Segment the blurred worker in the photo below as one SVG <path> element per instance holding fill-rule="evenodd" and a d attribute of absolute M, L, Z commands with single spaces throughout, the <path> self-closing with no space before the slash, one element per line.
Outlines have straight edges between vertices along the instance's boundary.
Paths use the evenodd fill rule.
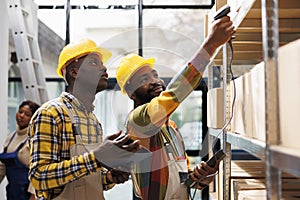
<path fill-rule="evenodd" d="M 28 125 L 32 116 L 39 107 L 39 105 L 29 100 L 26 100 L 21 103 L 16 114 L 16 119 L 17 125 L 16 130 L 7 137 L 4 146 L 4 151 L 0 155 L 0 183 L 6 175 L 8 182 L 6 189 L 6 194 L 7 200 L 24 200 L 35 199 L 34 193 L 34 189 L 31 187 L 29 187 L 28 173 L 29 169 L 29 163 L 30 157 L 29 152 L 28 137 L 27 133 Z"/>
<path fill-rule="evenodd" d="M 63 77 L 68 85 L 68 92 L 64 92 L 57 98 L 43 104 L 33 117 L 31 123 L 29 133 L 30 137 L 31 157 L 29 174 L 29 178 L 37 192 L 37 196 L 41 199 L 78 199 L 82 200 L 91 199 L 104 199 L 103 190 L 107 190 L 113 187 L 115 183 L 123 183 L 128 180 L 129 174 L 116 170 L 117 167 L 126 167 L 131 166 L 126 163 L 126 159 L 134 155 L 128 151 L 134 152 L 140 148 L 139 141 L 135 141 L 129 145 L 123 145 L 127 142 L 128 136 L 120 140 L 115 139 L 121 134 L 121 131 L 108 137 L 102 141 L 102 129 L 101 125 L 93 113 L 94 108 L 93 103 L 96 94 L 106 89 L 108 84 L 108 79 L 107 68 L 102 64 L 111 57 L 111 52 L 103 48 L 97 47 L 94 41 L 88 39 L 84 39 L 77 42 L 71 43 L 64 47 L 60 54 L 58 64 L 57 72 L 60 77 Z"/>
<path fill-rule="evenodd" d="M 189 199 L 188 188 L 184 183 L 189 176 L 195 183 L 192 187 L 200 189 L 204 187 L 212 181 L 218 169 L 218 164 L 214 167 L 210 167 L 204 162 L 198 165 L 191 171 L 188 168 L 188 163 L 181 135 L 177 131 L 175 123 L 169 119 L 170 116 L 187 96 L 197 87 L 208 64 L 212 55 L 219 46 L 227 42 L 235 32 L 229 17 L 225 17 L 214 22 L 211 32 L 193 58 L 188 63 L 172 80 L 166 89 L 164 82 L 159 78 L 157 73 L 153 68 L 154 62 L 154 58 L 145 59 L 135 54 L 129 54 L 122 59 L 118 67 L 116 74 L 117 80 L 122 92 L 127 94 L 134 102 L 134 110 L 129 113 L 127 124 L 127 133 L 139 139 L 142 145 L 152 152 L 151 158 L 147 161 L 143 162 L 136 166 L 135 173 L 132 177 L 135 193 L 139 197 L 144 200 L 164 200 L 177 199 L 184 200 Z"/>

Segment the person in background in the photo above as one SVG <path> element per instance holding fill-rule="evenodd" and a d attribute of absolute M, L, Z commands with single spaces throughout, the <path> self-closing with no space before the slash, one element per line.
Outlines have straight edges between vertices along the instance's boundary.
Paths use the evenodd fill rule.
<path fill-rule="evenodd" d="M 202 162 L 196 166 L 193 170 L 189 169 L 182 138 L 177 130 L 176 125 L 169 117 L 186 97 L 197 87 L 208 64 L 216 49 L 221 45 L 227 42 L 235 32 L 229 17 L 226 16 L 214 22 L 212 30 L 200 48 L 183 69 L 174 76 L 167 88 L 157 72 L 154 68 L 154 58 L 146 59 L 135 54 L 129 54 L 122 59 L 116 71 L 116 78 L 122 92 L 127 94 L 134 102 L 134 108 L 129 114 L 127 120 L 127 133 L 131 135 L 131 138 L 140 140 L 142 145 L 152 152 L 150 159 L 145 160 L 137 165 L 132 174 L 132 178 L 134 186 L 135 195 L 144 200 L 163 200 L 178 199 L 185 200 L 189 199 L 189 192 L 188 187 L 184 184 L 189 176 L 192 181 L 191 187 L 199 189 L 206 187 L 213 179 L 218 169 L 219 161 L 215 167 L 208 166 L 206 162 Z"/>
<path fill-rule="evenodd" d="M 68 91 L 63 93 L 57 98 L 44 103 L 32 119 L 29 131 L 31 152 L 30 150 L 31 159 L 30 163 L 29 178 L 36 191 L 38 199 L 57 199 L 88 200 L 93 199 L 104 200 L 103 190 L 111 189 L 117 183 L 123 183 L 128 180 L 129 173 L 116 170 L 122 167 L 129 168 L 131 163 L 126 159 L 131 157 L 135 151 L 139 150 L 140 146 L 139 141 L 135 141 L 128 145 L 123 145 L 129 140 L 128 136 L 119 139 L 121 131 L 102 140 L 103 133 L 101 125 L 93 112 L 94 107 L 93 103 L 96 94 L 106 89 L 108 84 L 108 79 L 107 68 L 102 64 L 111 57 L 111 52 L 104 48 L 97 47 L 95 41 L 88 39 L 84 39 L 70 43 L 65 46 L 61 52 L 59 58 L 57 72 L 60 77 L 64 78 L 68 86 Z"/>
<path fill-rule="evenodd" d="M 0 183 L 6 175 L 8 181 L 8 185 L 6 187 L 6 194 L 7 200 L 31 200 L 35 199 L 34 190 L 30 185 L 28 178 L 29 164 L 29 148 L 27 131 L 29 123 L 32 117 L 35 112 L 40 106 L 34 102 L 27 100 L 21 103 L 16 114 L 16 119 L 17 125 L 16 130 L 9 135 L 6 139 L 4 144 L 4 148 L 3 153 L 0 154 Z"/>

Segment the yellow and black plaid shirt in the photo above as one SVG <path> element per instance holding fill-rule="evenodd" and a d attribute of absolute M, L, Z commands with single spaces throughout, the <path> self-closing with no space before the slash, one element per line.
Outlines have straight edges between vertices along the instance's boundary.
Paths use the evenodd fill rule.
<path fill-rule="evenodd" d="M 84 144 L 98 143 L 102 141 L 102 129 L 100 124 L 93 112 L 88 112 L 80 102 L 71 94 L 64 92 L 58 98 L 44 104 L 33 116 L 29 127 L 30 147 L 30 153 L 31 157 L 29 175 L 30 181 L 37 191 L 38 199 L 45 199 L 50 196 L 53 198 L 62 192 L 65 184 L 78 179 L 86 175 L 101 170 L 97 165 L 93 152 L 88 152 L 82 155 L 81 155 L 70 158 L 70 147 L 76 143 L 72 127 L 72 122 L 66 110 L 61 104 L 63 102 L 74 116 L 74 123 L 79 127 L 77 132 L 81 137 Z M 103 183 L 106 183 L 106 177 L 103 175 Z"/>

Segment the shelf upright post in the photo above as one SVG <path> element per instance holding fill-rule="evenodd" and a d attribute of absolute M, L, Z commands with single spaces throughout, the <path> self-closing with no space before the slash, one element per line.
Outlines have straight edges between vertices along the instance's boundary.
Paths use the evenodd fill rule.
<path fill-rule="evenodd" d="M 262 30 L 263 46 L 265 69 L 265 104 L 266 110 L 265 114 L 266 120 L 266 146 L 265 150 L 266 158 L 266 174 L 267 196 L 267 200 L 281 199 L 281 171 L 277 168 L 271 165 L 272 155 L 270 148 L 271 145 L 278 145 L 280 142 L 279 112 L 278 95 L 278 49 L 279 43 L 278 30 L 278 0 L 261 0 L 262 9 Z"/>
<path fill-rule="evenodd" d="M 224 44 L 226 45 L 223 45 L 223 90 L 224 110 L 224 114 L 223 119 L 224 125 L 228 123 L 230 119 L 231 114 L 230 109 L 231 111 L 230 94 L 230 62 L 228 61 L 229 53 L 228 44 Z M 227 142 L 227 133 L 230 129 L 230 125 L 229 123 L 223 131 L 221 142 L 221 149 L 222 147 L 226 154 L 226 156 L 223 163 L 223 199 L 225 200 L 229 200 L 230 198 L 229 193 L 230 195 L 230 181 L 229 179 L 231 171 L 231 144 Z"/>

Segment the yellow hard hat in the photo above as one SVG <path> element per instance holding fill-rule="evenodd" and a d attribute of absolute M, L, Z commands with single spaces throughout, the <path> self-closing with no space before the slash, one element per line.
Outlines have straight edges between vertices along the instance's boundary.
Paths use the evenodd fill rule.
<path fill-rule="evenodd" d="M 146 64 L 153 68 L 154 62 L 154 58 L 147 59 L 147 60 L 140 56 L 136 54 L 129 54 L 123 58 L 120 63 L 117 69 L 116 74 L 116 78 L 119 85 L 121 89 L 121 92 L 125 94 L 126 93 L 125 88 L 125 86 L 127 82 L 134 73 L 140 68 Z"/>
<path fill-rule="evenodd" d="M 57 70 L 57 74 L 61 77 L 63 77 L 62 73 L 62 69 L 68 64 L 69 64 L 72 59 L 79 58 L 90 53 L 98 53 L 102 59 L 103 63 L 107 61 L 112 55 L 112 53 L 108 50 L 104 48 L 98 47 L 94 41 L 89 39 L 83 39 L 76 42 L 69 43 L 69 44 L 64 47 L 60 54 L 58 64 Z"/>

